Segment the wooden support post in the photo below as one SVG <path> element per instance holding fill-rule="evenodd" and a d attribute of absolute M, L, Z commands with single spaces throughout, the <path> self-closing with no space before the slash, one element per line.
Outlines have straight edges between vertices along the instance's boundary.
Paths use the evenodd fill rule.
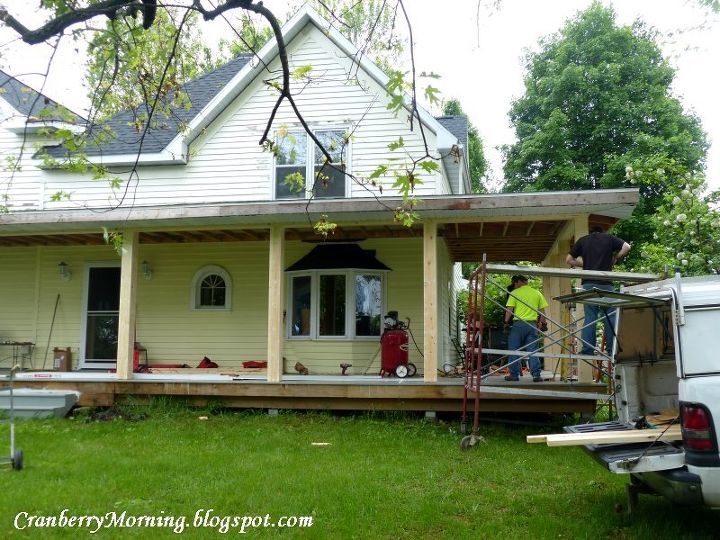
<path fill-rule="evenodd" d="M 124 231 L 121 261 L 121 270 L 119 316 L 116 374 L 117 379 L 128 380 L 133 377 L 133 360 L 135 336 L 136 302 L 138 255 L 139 248 L 138 233 L 133 231 Z"/>
<path fill-rule="evenodd" d="M 267 374 L 267 382 L 281 382 L 283 367 L 282 352 L 283 330 L 283 291 L 284 277 L 283 273 L 284 267 L 284 228 L 278 225 L 272 225 L 270 229 L 269 250 L 268 312 L 268 320 L 267 324 L 268 330 L 267 359 L 268 363 Z"/>
<path fill-rule="evenodd" d="M 589 233 L 588 217 L 586 214 L 581 216 L 577 216 L 574 220 L 574 240 L 577 240 Z M 593 367 L 587 362 L 578 360 L 577 372 L 578 374 L 578 382 L 589 382 L 593 380 Z M 578 321 L 578 328 L 581 328 L 585 324 L 582 322 L 584 319 L 584 309 L 581 303 L 577 305 L 576 317 Z M 580 337 L 578 334 L 578 343 L 580 343 Z"/>
<path fill-rule="evenodd" d="M 437 382 L 438 352 L 438 325 L 437 312 L 438 308 L 437 257 L 437 221 L 428 220 L 424 222 L 423 233 L 423 267 L 424 289 L 424 329 L 423 333 L 424 357 L 424 382 Z"/>
<path fill-rule="evenodd" d="M 544 295 L 549 304 L 546 312 L 550 320 L 559 322 L 563 324 L 567 322 L 565 316 L 567 309 L 557 301 L 553 301 L 552 298 L 571 292 L 571 278 L 555 275 L 543 275 L 542 279 Z M 566 266 L 565 259 L 571 246 L 571 242 L 574 232 L 574 225 L 571 221 L 560 231 L 551 249 L 541 265 L 546 268 L 562 268 Z M 567 361 L 550 357 L 546 357 L 544 363 L 545 370 L 559 374 L 563 377 L 567 376 L 564 367 Z M 562 352 L 562 345 L 567 345 L 566 340 L 550 345 L 545 348 L 545 352 L 557 354 Z M 551 336 L 556 339 L 564 333 L 554 325 L 550 323 Z"/>

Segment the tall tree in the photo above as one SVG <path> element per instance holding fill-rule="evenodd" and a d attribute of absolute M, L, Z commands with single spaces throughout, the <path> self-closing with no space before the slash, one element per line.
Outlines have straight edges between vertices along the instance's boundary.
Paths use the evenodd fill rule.
<path fill-rule="evenodd" d="M 655 41 L 656 35 L 638 21 L 632 26 L 616 26 L 614 10 L 596 2 L 565 25 L 560 32 L 542 41 L 541 52 L 529 54 L 526 63 L 525 94 L 513 103 L 510 116 L 518 141 L 505 149 L 505 191 L 569 190 L 625 187 L 631 185 L 625 173 L 625 166 L 639 161 L 666 160 L 676 162 L 690 171 L 703 169 L 707 146 L 705 135 L 696 116 L 685 113 L 679 100 L 669 91 L 675 72 L 663 57 Z M 668 187 L 668 183 L 642 183 L 640 187 L 642 197 L 633 219 L 622 224 L 618 232 L 628 240 L 638 243 L 651 240 L 653 230 L 651 218 Z"/>
<path fill-rule="evenodd" d="M 141 18 L 129 14 L 125 16 L 120 15 L 107 21 L 104 30 L 94 34 L 88 44 L 88 60 L 86 78 L 92 111 L 97 111 L 100 119 L 109 117 L 119 112 L 137 108 L 144 104 L 147 108 L 152 105 L 156 96 L 163 100 L 170 97 L 169 107 L 182 107 L 184 95 L 179 91 L 183 83 L 215 67 L 210 50 L 203 44 L 196 25 L 199 17 L 197 13 L 166 9 L 158 10 L 151 28 L 145 29 Z"/>
<path fill-rule="evenodd" d="M 519 141 L 506 149 L 506 191 L 609 188 L 626 185 L 625 165 L 634 159 L 657 153 L 665 153 L 693 170 L 703 163 L 707 145 L 698 118 L 683 112 L 682 105 L 669 91 L 675 71 L 663 58 L 652 33 L 638 22 L 632 27 L 617 27 L 613 10 L 596 3 L 572 20 L 557 34 L 542 42 L 542 51 L 528 56 L 526 66 L 525 95 L 514 102 L 510 114 Z"/>
<path fill-rule="evenodd" d="M 312 3 L 320 15 L 333 23 L 341 33 L 357 46 L 361 54 L 367 55 L 386 72 L 392 69 L 404 49 L 404 40 L 396 30 L 396 22 L 398 6 L 397 1 L 379 0 L 313 0 Z"/>
<path fill-rule="evenodd" d="M 468 146 L 467 153 L 469 165 L 472 193 L 484 193 L 487 191 L 484 185 L 483 180 L 487 171 L 487 161 L 484 154 L 484 148 L 482 140 L 476 127 L 468 119 Z M 458 99 L 450 99 L 444 103 L 443 110 L 443 114 L 457 116 L 467 116 L 463 109 Z"/>

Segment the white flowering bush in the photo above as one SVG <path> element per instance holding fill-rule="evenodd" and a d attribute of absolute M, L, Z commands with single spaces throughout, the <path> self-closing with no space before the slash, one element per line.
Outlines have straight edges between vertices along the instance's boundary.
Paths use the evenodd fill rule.
<path fill-rule="evenodd" d="M 662 272 L 666 270 L 671 273 L 677 268 L 685 275 L 720 274 L 720 191 L 709 192 L 701 174 L 693 174 L 685 172 L 682 176 L 666 183 L 668 187 L 663 199 L 663 203 L 653 217 L 654 231 L 653 242 L 640 245 L 641 260 L 634 270 L 648 272 Z M 669 174 L 667 168 L 658 168 L 640 175 L 637 167 L 627 166 L 626 173 L 635 179 L 642 178 L 651 183 L 658 183 Z M 673 173 L 677 174 L 681 169 L 675 166 Z"/>

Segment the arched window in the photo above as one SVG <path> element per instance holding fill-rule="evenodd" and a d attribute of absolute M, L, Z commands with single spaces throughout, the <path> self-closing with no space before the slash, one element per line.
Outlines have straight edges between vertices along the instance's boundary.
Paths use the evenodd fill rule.
<path fill-rule="evenodd" d="M 196 310 L 227 310 L 231 309 L 232 285 L 229 273 L 221 267 L 213 265 L 209 265 L 202 268 L 196 273 L 193 279 L 193 285 L 192 308 Z"/>

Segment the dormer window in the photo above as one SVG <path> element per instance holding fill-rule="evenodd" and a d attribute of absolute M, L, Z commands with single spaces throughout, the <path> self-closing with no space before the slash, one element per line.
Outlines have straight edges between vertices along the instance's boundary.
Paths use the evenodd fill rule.
<path fill-rule="evenodd" d="M 312 197 L 314 188 L 314 198 L 344 198 L 347 192 L 347 183 L 346 168 L 348 148 L 346 131 L 342 129 L 318 129 L 313 132 L 332 158 L 328 162 L 321 150 L 304 131 L 289 131 L 278 134 L 276 142 L 278 151 L 276 159 L 274 181 L 276 199 L 300 199 Z"/>

